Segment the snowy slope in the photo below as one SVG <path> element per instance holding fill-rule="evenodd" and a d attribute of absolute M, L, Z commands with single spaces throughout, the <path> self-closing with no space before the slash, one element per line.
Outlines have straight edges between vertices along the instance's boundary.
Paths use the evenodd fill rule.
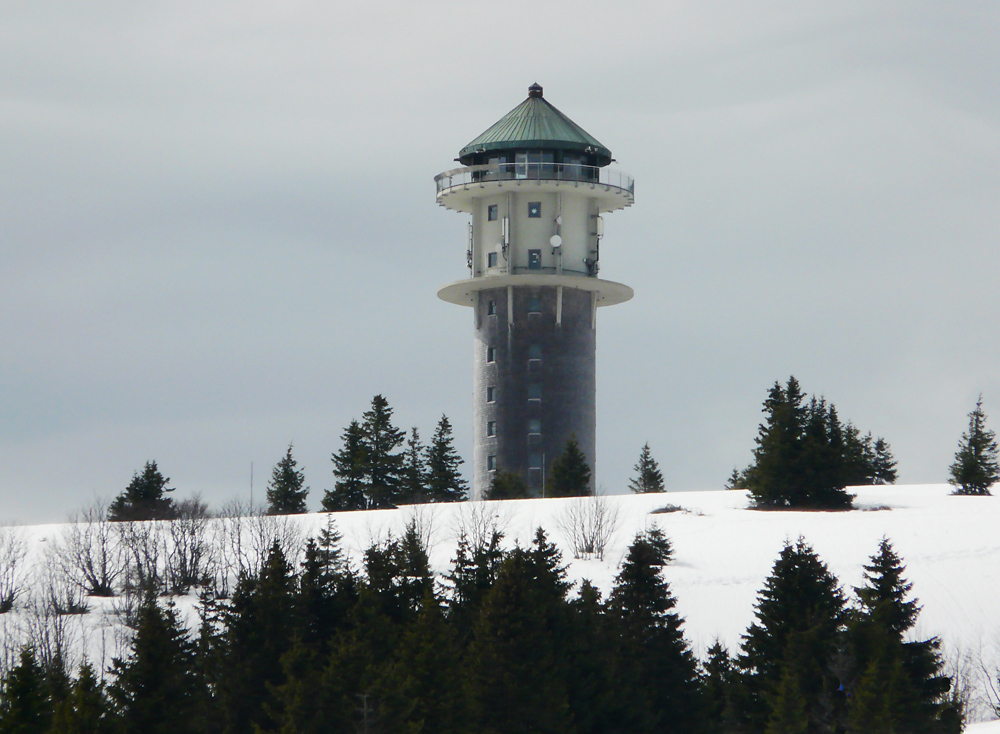
<path fill-rule="evenodd" d="M 862 567 L 883 536 L 889 537 L 907 565 L 907 575 L 923 607 L 918 626 L 919 636 L 939 635 L 949 650 L 982 654 L 992 666 L 1000 631 L 1000 497 L 954 497 L 947 485 L 856 488 L 858 510 L 847 512 L 763 512 L 748 510 L 744 491 L 719 491 L 607 497 L 608 506 L 618 509 L 617 529 L 603 560 L 573 560 L 563 527 L 569 508 L 586 500 L 539 500 L 404 507 L 397 510 L 335 514 L 335 520 L 357 568 L 363 548 L 390 532 L 399 535 L 408 520 L 415 517 L 430 535 L 432 568 L 446 574 L 454 555 L 459 530 L 494 521 L 510 543 L 528 544 L 540 525 L 564 551 L 572 580 L 587 578 L 607 592 L 626 549 L 636 533 L 654 524 L 662 528 L 674 544 L 674 562 L 667 572 L 688 637 L 700 656 L 717 636 L 733 650 L 752 618 L 755 598 L 785 540 L 804 536 L 848 590 L 861 581 Z M 116 653 L 120 637 L 112 617 L 98 613 L 102 603 L 92 600 L 96 612 L 79 619 L 81 643 L 97 661 Z M 29 560 L 44 566 L 45 547 L 58 539 L 60 525 L 23 528 L 29 547 Z M 304 536 L 317 533 L 327 516 L 313 514 L 290 519 Z M 19 611 L 0 617 L 0 635 L 17 635 Z M 664 514 L 649 514 L 669 503 L 684 509 Z M 1000 729 L 981 728 L 975 734 L 1000 734 Z M 179 602 L 188 611 L 191 598 Z"/>

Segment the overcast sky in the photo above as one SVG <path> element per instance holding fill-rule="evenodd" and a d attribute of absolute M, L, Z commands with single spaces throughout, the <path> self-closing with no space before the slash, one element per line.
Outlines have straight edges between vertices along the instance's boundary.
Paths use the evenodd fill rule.
<path fill-rule="evenodd" d="M 465 217 L 435 206 L 433 175 L 452 167 L 460 148 L 524 99 L 532 81 L 544 85 L 546 98 L 606 145 L 636 182 L 636 206 L 606 217 L 601 274 L 635 287 L 632 302 L 600 311 L 598 322 L 598 486 L 622 492 L 643 443 L 648 440 L 672 490 L 720 489 L 733 468 L 749 462 L 767 388 L 794 373 L 807 392 L 825 395 L 856 426 L 889 439 L 905 483 L 942 482 L 978 393 L 994 427 L 1000 426 L 1000 344 L 997 327 L 1000 195 L 1000 4 L 981 2 L 504 2 L 31 2 L 4 2 L 0 22 L 0 520 L 57 521 L 97 496 L 112 498 L 153 458 L 183 497 L 197 492 L 213 506 L 249 493 L 252 461 L 256 500 L 289 441 L 305 470 L 313 509 L 333 482 L 330 459 L 345 426 L 383 392 L 401 425 L 429 436 L 442 412 L 455 423 L 458 449 L 471 461 L 472 311 L 437 300 L 437 287 L 465 276 Z"/>

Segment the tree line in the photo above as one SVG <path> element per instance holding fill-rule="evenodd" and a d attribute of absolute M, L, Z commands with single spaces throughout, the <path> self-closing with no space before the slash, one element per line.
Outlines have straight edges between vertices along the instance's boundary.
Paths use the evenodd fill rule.
<path fill-rule="evenodd" d="M 189 634 L 172 605 L 147 589 L 132 619 L 132 641 L 104 677 L 86 662 L 70 675 L 61 661 L 27 645 L 1 685 L 0 732 L 224 732 L 449 732 L 623 734 L 670 731 L 711 734 L 960 732 L 963 712 L 943 669 L 938 639 L 912 639 L 919 609 L 892 543 L 884 539 L 864 569 L 864 581 L 848 595 L 804 539 L 785 544 L 757 598 L 754 619 L 733 655 L 717 642 L 700 661 L 687 643 L 665 572 L 673 554 L 669 539 L 655 527 L 638 534 L 629 546 L 607 598 L 586 580 L 575 589 L 567 580 L 561 554 L 540 527 L 529 545 L 508 547 L 497 524 L 473 523 L 463 531 L 448 574 L 436 578 L 429 568 L 426 530 L 414 519 L 401 535 L 371 544 L 359 570 L 347 562 L 333 521 L 306 543 L 298 568 L 280 542 L 274 542 L 258 570 L 242 575 L 228 600 L 202 595 L 197 630 Z"/>
<path fill-rule="evenodd" d="M 897 479 L 896 465 L 888 441 L 862 432 L 849 421 L 843 424 L 834 405 L 822 397 L 807 397 L 793 375 L 785 385 L 775 381 L 763 405 L 765 419 L 758 429 L 752 463 L 743 470 L 734 469 L 726 485 L 728 489 L 748 489 L 754 507 L 761 509 L 850 509 L 854 498 L 845 488 L 849 486 L 892 484 Z M 969 416 L 969 429 L 962 435 L 954 463 L 949 467 L 950 483 L 956 487 L 955 494 L 988 495 L 991 487 L 1000 477 L 996 436 L 986 426 L 981 395 L 974 410 Z"/>

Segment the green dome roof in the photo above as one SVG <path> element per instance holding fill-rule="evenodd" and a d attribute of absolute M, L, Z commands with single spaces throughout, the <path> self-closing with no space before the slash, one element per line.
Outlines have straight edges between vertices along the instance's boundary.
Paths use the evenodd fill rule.
<path fill-rule="evenodd" d="M 595 156 L 597 166 L 604 166 L 611 162 L 611 152 L 592 136 L 543 98 L 542 87 L 536 83 L 530 86 L 528 98 L 480 135 L 460 150 L 459 161 L 466 165 L 471 165 L 476 154 L 522 150 L 565 150 Z"/>

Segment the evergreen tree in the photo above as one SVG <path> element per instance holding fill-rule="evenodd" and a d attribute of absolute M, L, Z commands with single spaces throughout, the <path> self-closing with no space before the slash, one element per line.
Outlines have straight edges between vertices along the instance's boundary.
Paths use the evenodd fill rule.
<path fill-rule="evenodd" d="M 110 734 L 116 730 L 116 723 L 111 713 L 109 703 L 104 693 L 102 684 L 96 677 L 88 662 L 81 665 L 78 677 L 72 684 L 69 696 L 56 709 L 51 730 L 52 734 Z"/>
<path fill-rule="evenodd" d="M 459 466 L 464 463 L 454 447 L 452 427 L 446 415 L 442 415 L 433 435 L 431 444 L 427 450 L 426 462 L 428 473 L 427 477 L 428 491 L 432 501 L 442 502 L 464 500 L 468 491 L 468 484 L 459 471 Z"/>
<path fill-rule="evenodd" d="M 998 467 L 998 446 L 995 432 L 986 428 L 986 416 L 982 409 L 982 395 L 979 395 L 975 410 L 969 414 L 969 429 L 963 433 L 955 459 L 949 470 L 951 475 L 950 483 L 956 487 L 954 494 L 973 495 L 991 495 L 990 487 L 1000 479 L 1000 467 Z"/>
<path fill-rule="evenodd" d="M 590 485 L 591 471 L 584 454 L 580 449 L 574 435 L 567 442 L 564 452 L 553 462 L 551 478 L 549 489 L 546 494 L 550 497 L 563 497 L 586 496 L 592 494 Z"/>
<path fill-rule="evenodd" d="M 905 567 L 887 539 L 883 538 L 876 553 L 864 568 L 864 584 L 854 589 L 859 604 L 850 619 L 849 638 L 854 682 L 848 704 L 848 725 L 852 732 L 950 732 L 956 713 L 946 699 L 951 682 L 943 673 L 938 640 L 906 641 L 907 634 L 915 625 L 919 611 L 917 601 L 908 598 L 913 586 L 902 577 Z"/>
<path fill-rule="evenodd" d="M 880 485 L 894 484 L 897 479 L 897 473 L 896 469 L 897 463 L 893 456 L 888 443 L 881 437 L 875 440 L 874 446 L 873 469 L 873 484 Z"/>
<path fill-rule="evenodd" d="M 836 579 L 803 539 L 794 544 L 786 543 L 760 593 L 755 608 L 757 617 L 743 637 L 742 654 L 738 661 L 745 690 L 739 702 L 743 710 L 738 712 L 746 729 L 761 731 L 768 726 L 792 726 L 798 720 L 799 696 L 803 699 L 810 725 L 808 731 L 827 731 L 841 718 L 839 690 L 842 682 L 834 672 L 841 651 L 843 627 L 846 619 L 845 601 Z"/>
<path fill-rule="evenodd" d="M 365 486 L 365 474 L 366 450 L 364 434 L 361 425 L 356 421 L 352 421 L 342 435 L 343 446 L 340 451 L 333 454 L 334 474 L 337 479 L 334 490 L 327 490 L 322 501 L 322 509 L 327 512 L 366 509 Z"/>
<path fill-rule="evenodd" d="M 734 662 L 719 640 L 716 640 L 707 652 L 707 658 L 704 664 L 702 683 L 708 734 L 723 734 L 731 730 L 733 716 L 732 711 L 733 690 L 736 680 L 736 674 Z"/>
<path fill-rule="evenodd" d="M 244 577 L 238 583 L 230 605 L 225 614 L 226 629 L 223 644 L 224 660 L 218 691 L 223 714 L 223 730 L 229 734 L 252 731 L 255 725 L 266 729 L 273 724 L 265 710 L 265 705 L 273 703 L 273 691 L 285 680 L 280 658 L 291 648 L 295 620 L 294 607 L 295 576 L 279 544 L 275 541 L 257 578 Z"/>
<path fill-rule="evenodd" d="M 820 509 L 843 509 L 851 506 L 854 497 L 845 491 L 847 475 L 847 442 L 844 429 L 834 407 L 815 397 L 807 404 L 798 382 L 793 375 L 784 388 L 776 381 L 764 403 L 765 422 L 759 426 L 754 462 L 742 476 L 756 506 L 763 509 L 780 509 L 804 507 Z M 736 471 L 730 482 L 741 478 Z"/>
<path fill-rule="evenodd" d="M 641 449 L 639 460 L 633 468 L 637 475 L 629 481 L 629 489 L 635 493 L 664 492 L 664 482 L 662 474 L 656 461 L 651 454 L 649 443 L 647 441 Z"/>
<path fill-rule="evenodd" d="M 565 601 L 566 582 L 558 553 L 540 532 L 530 550 L 517 547 L 502 561 L 496 580 L 484 599 L 466 658 L 466 690 L 472 722 L 469 731 L 498 732 L 548 732 L 555 734 L 572 731 L 572 719 L 568 701 L 567 672 L 563 652 L 568 625 L 568 610 Z"/>
<path fill-rule="evenodd" d="M 421 441 L 417 427 L 413 427 L 406 445 L 400 478 L 399 503 L 420 503 L 428 500 L 428 471 L 425 456 L 426 450 Z"/>
<path fill-rule="evenodd" d="M 48 730 L 53 716 L 53 704 L 49 694 L 44 668 L 37 662 L 33 651 L 29 647 L 21 650 L 18 665 L 13 668 L 4 681 L 0 701 L 0 734 L 45 734 Z"/>
<path fill-rule="evenodd" d="M 704 715 L 696 662 L 681 631 L 682 620 L 673 610 L 676 603 L 662 572 L 672 556 L 670 542 L 659 529 L 654 528 L 636 536 L 628 550 L 609 598 L 608 609 L 614 620 L 622 646 L 620 657 L 624 667 L 619 672 L 624 687 L 622 694 L 629 702 L 621 730 L 636 732 L 659 732 L 669 727 L 681 731 L 697 731 L 701 729 Z"/>
<path fill-rule="evenodd" d="M 301 514 L 306 512 L 306 499 L 309 490 L 304 484 L 304 471 L 297 469 L 297 463 L 292 454 L 292 444 L 290 443 L 285 455 L 273 469 L 272 476 L 266 492 L 269 514 Z"/>
<path fill-rule="evenodd" d="M 512 472 L 503 471 L 498 468 L 495 472 L 486 495 L 483 499 L 492 501 L 497 500 L 522 499 L 530 497 L 531 494 L 527 484 L 521 476 Z"/>
<path fill-rule="evenodd" d="M 138 624 L 128 659 L 113 659 L 112 672 L 115 678 L 108 691 L 125 731 L 139 731 L 151 734 L 196 730 L 197 697 L 194 648 L 172 607 L 161 608 L 150 590 L 144 596 L 138 612 Z"/>
<path fill-rule="evenodd" d="M 109 505 L 109 518 L 113 521 L 130 521 L 160 519 L 168 519 L 174 517 L 176 513 L 172 499 L 163 495 L 175 490 L 166 486 L 170 480 L 161 474 L 155 461 L 147 461 L 141 473 L 136 472 L 127 488 Z"/>
<path fill-rule="evenodd" d="M 379 509 L 395 507 L 400 489 L 401 472 L 404 456 L 397 450 L 405 439 L 405 433 L 392 424 L 392 410 L 383 396 L 377 395 L 372 398 L 371 408 L 363 414 L 361 426 L 365 448 L 363 464 L 364 490 L 368 509 Z"/>
<path fill-rule="evenodd" d="M 503 535 L 500 531 L 494 528 L 488 537 L 479 538 L 476 542 L 472 542 L 464 531 L 459 538 L 456 556 L 452 563 L 452 569 L 447 578 L 451 586 L 451 592 L 448 601 L 448 621 L 457 631 L 460 641 L 464 644 L 471 636 L 474 621 L 478 616 L 482 602 L 494 583 L 505 554 L 501 546 Z"/>

